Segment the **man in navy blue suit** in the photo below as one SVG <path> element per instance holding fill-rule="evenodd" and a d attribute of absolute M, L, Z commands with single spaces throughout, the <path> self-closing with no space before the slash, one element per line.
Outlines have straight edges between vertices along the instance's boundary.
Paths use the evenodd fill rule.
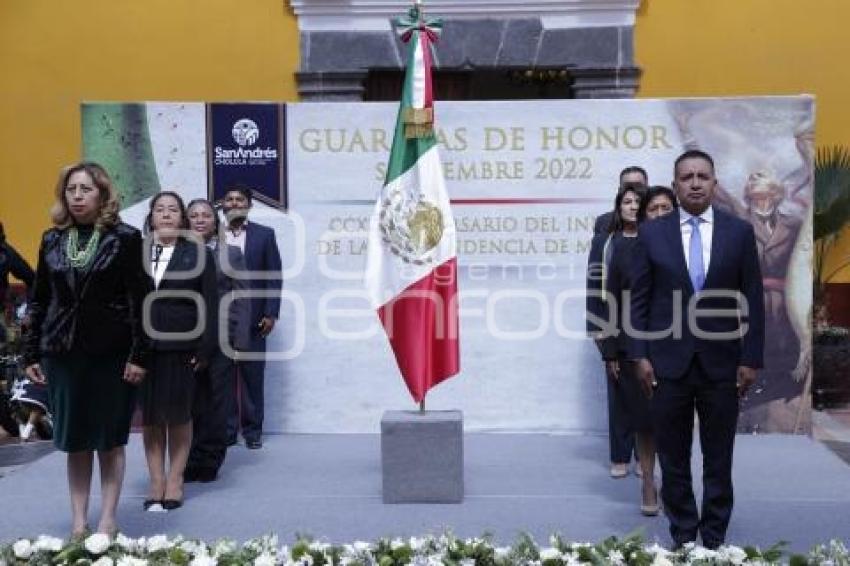
<path fill-rule="evenodd" d="M 236 185 L 227 188 L 222 204 L 227 222 L 225 233 L 226 244 L 239 247 L 243 254 L 246 272 L 244 276 L 249 290 L 261 291 L 263 295 L 250 298 L 250 350 L 252 354 L 264 353 L 266 349 L 266 338 L 273 329 L 279 316 L 281 291 L 282 287 L 281 259 L 273 229 L 248 220 L 248 213 L 252 205 L 252 191 L 244 185 Z M 264 414 L 264 379 L 265 359 L 237 359 L 236 364 L 240 383 L 238 409 L 235 401 L 228 417 L 228 429 L 229 443 L 236 443 L 237 417 L 241 417 L 242 434 L 249 449 L 258 449 L 262 447 L 262 429 Z"/>
<path fill-rule="evenodd" d="M 764 313 L 762 283 L 753 226 L 710 205 L 717 183 L 712 157 L 694 149 L 683 154 L 675 161 L 673 184 L 681 206 L 678 212 L 641 225 L 633 266 L 634 281 L 631 308 L 632 358 L 638 361 L 637 375 L 646 394 L 651 397 L 657 446 L 662 473 L 662 501 L 669 520 L 671 535 L 677 546 L 696 540 L 698 532 L 705 547 L 714 548 L 724 543 L 733 504 L 732 457 L 740 399 L 755 380 L 757 368 L 763 367 Z M 695 409 L 698 416 L 700 440 L 703 457 L 703 502 L 699 511 L 692 491 L 691 452 Z"/>

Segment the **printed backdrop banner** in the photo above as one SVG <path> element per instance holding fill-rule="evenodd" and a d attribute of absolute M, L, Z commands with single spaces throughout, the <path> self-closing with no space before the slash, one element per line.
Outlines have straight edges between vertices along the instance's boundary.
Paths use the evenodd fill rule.
<path fill-rule="evenodd" d="M 437 102 L 435 108 L 441 157 L 457 230 L 461 330 L 461 375 L 430 391 L 429 408 L 465 410 L 467 430 L 601 432 L 607 429 L 605 376 L 596 348 L 584 335 L 585 271 L 594 218 L 612 207 L 620 169 L 635 164 L 647 169 L 651 184 L 671 184 L 673 159 L 687 148 L 700 148 L 714 155 L 719 183 L 716 204 L 754 223 L 764 280 L 768 333 L 766 367 L 743 407 L 740 428 L 749 432 L 808 431 L 811 402 L 803 393 L 812 378 L 805 360 L 810 355 L 812 162 L 814 99 L 804 96 L 721 99 Z M 274 227 L 284 260 L 283 312 L 268 345 L 267 414 L 270 429 L 291 432 L 377 432 L 382 411 L 412 406 L 363 285 L 369 216 L 385 176 L 397 103 L 297 103 L 283 106 L 276 104 L 131 103 L 82 105 L 84 156 L 101 161 L 115 176 L 124 200 L 123 218 L 138 225 L 147 212 L 149 196 L 160 189 L 175 188 L 188 199 L 209 194 L 220 198 L 222 173 L 214 170 L 207 185 L 207 169 L 219 148 L 237 151 L 240 147 L 281 149 L 274 166 L 281 192 L 268 192 L 268 182 L 253 180 L 239 162 L 227 180 L 247 183 L 265 195 L 251 212 L 251 220 Z M 278 118 L 252 118 L 264 109 Z M 283 139 L 275 145 L 274 122 Z"/>

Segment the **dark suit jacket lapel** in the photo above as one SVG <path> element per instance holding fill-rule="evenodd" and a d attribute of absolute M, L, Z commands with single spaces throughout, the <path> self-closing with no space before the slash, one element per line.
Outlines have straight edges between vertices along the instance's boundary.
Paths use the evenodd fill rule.
<path fill-rule="evenodd" d="M 183 263 L 183 256 L 186 252 L 187 246 L 192 245 L 182 240 L 178 239 L 175 243 L 171 256 L 166 267 L 165 272 L 158 288 L 171 287 L 175 282 L 179 285 L 182 279 L 169 278 L 169 274 L 173 274 L 176 270 L 180 270 Z"/>
<path fill-rule="evenodd" d="M 710 262 L 704 286 L 706 288 L 710 287 L 713 279 L 712 275 L 721 269 L 722 265 L 723 255 L 727 243 L 728 233 L 727 215 L 714 207 L 714 220 L 712 228 L 712 238 Z"/>
<path fill-rule="evenodd" d="M 682 242 L 681 221 L 682 221 L 680 213 L 676 212 L 677 213 L 668 215 L 665 219 L 669 219 L 667 233 L 667 237 L 670 248 L 670 256 L 676 264 L 676 268 L 679 273 L 683 283 L 682 289 L 693 295 L 693 288 L 688 270 Z"/>
<path fill-rule="evenodd" d="M 254 269 L 255 263 L 254 258 L 256 243 L 256 233 L 254 224 L 249 223 L 246 227 L 244 255 L 246 269 L 250 270 Z"/>

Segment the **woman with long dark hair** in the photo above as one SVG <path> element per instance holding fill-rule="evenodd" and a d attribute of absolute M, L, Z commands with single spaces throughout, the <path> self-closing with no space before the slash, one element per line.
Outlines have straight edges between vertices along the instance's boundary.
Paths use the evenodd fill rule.
<path fill-rule="evenodd" d="M 619 190 L 615 199 L 613 217 L 607 234 L 599 234 L 593 238 L 589 259 L 588 278 L 588 330 L 594 338 L 604 363 L 608 392 L 609 430 L 612 465 L 612 473 L 621 466 L 625 469 L 631 457 L 630 447 L 624 440 L 633 433 L 642 483 L 641 512 L 646 515 L 657 515 L 659 511 L 658 496 L 654 483 L 655 451 L 649 407 L 649 399 L 641 388 L 628 354 L 628 337 L 623 330 L 624 309 L 629 305 L 626 296 L 630 291 L 630 260 L 637 242 L 638 226 L 645 216 L 646 187 L 640 185 L 626 185 Z"/>

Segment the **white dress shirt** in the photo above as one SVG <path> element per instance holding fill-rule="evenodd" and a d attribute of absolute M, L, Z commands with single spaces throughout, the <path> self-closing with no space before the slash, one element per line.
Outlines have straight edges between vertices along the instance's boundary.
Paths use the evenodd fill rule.
<path fill-rule="evenodd" d="M 238 233 L 234 233 L 229 227 L 225 230 L 225 240 L 226 244 L 238 247 L 243 254 L 245 253 L 246 227 L 247 228 L 248 221 L 247 220 L 242 224 Z"/>
<path fill-rule="evenodd" d="M 173 253 L 174 245 L 157 245 L 151 255 L 152 269 L 152 273 L 156 289 L 158 289 L 163 277 L 165 271 Z"/>
<path fill-rule="evenodd" d="M 699 224 L 702 248 L 703 264 L 706 277 L 708 272 L 710 263 L 714 221 L 713 208 L 710 206 L 699 216 L 701 220 Z M 686 264 L 690 270 L 690 261 L 689 254 L 692 226 L 688 223 L 693 216 L 683 209 L 679 207 L 680 219 L 680 225 L 683 248 Z"/>

